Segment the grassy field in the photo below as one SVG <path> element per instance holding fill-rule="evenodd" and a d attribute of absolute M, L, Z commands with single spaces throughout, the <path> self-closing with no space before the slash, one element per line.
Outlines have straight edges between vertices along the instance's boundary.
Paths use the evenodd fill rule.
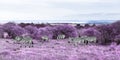
<path fill-rule="evenodd" d="M 0 60 L 120 60 L 120 46 L 115 46 L 114 48 L 116 49 L 112 50 L 111 47 L 112 46 L 108 46 L 94 45 L 80 45 L 76 47 L 77 46 L 72 45 L 67 42 L 67 39 L 61 40 L 52 40 L 49 42 L 42 43 L 38 42 L 35 40 L 33 40 L 35 44 L 34 43 L 34 47 L 30 48 L 23 48 L 25 47 L 21 48 L 19 47 L 19 43 L 18 45 L 13 43 L 13 40 L 7 39 L 0 39 Z"/>

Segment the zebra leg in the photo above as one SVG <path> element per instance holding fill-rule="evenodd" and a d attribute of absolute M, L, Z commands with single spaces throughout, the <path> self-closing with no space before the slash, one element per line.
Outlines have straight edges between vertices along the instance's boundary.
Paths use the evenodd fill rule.
<path fill-rule="evenodd" d="M 86 40 L 84 40 L 85 45 L 89 44 L 88 43 L 88 41 Z"/>

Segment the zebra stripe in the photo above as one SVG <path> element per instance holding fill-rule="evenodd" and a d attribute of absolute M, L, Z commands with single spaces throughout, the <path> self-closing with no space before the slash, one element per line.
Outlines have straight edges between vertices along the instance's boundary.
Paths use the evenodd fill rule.
<path fill-rule="evenodd" d="M 85 44 L 92 43 L 96 43 L 96 37 L 87 37 L 83 36 L 85 37 L 75 38 L 69 38 L 69 41 L 67 42 L 72 43 L 76 45 L 79 44 Z"/>
<path fill-rule="evenodd" d="M 43 41 L 48 41 L 49 40 L 48 36 L 42 36 L 41 39 Z"/>
<path fill-rule="evenodd" d="M 65 37 L 65 35 L 59 35 L 58 34 L 57 39 L 64 39 Z"/>
<path fill-rule="evenodd" d="M 30 46 L 28 47 L 33 47 L 33 42 L 31 37 L 27 36 L 21 36 L 23 37 L 18 36 L 14 39 L 16 40 L 15 44 L 16 42 L 22 45 L 19 47 L 23 47 L 24 46 L 25 47 Z"/>

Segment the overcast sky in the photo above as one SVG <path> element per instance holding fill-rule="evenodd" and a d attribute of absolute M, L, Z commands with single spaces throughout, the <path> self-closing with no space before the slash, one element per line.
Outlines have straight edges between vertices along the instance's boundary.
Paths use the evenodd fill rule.
<path fill-rule="evenodd" d="M 91 19 L 98 20 L 102 19 L 105 20 L 119 20 L 120 18 L 120 0 L 0 0 L 0 20 L 1 20 L 0 22 L 6 22 L 4 21 L 15 20 L 13 21 L 20 20 L 76 20 L 74 19 L 79 20 L 93 20 Z"/>

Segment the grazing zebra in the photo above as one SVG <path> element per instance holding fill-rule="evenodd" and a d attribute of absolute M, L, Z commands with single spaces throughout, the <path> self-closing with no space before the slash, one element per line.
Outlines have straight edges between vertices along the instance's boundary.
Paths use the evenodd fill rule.
<path fill-rule="evenodd" d="M 96 43 L 96 37 L 91 37 L 83 36 L 79 38 L 69 38 L 69 39 L 68 43 L 73 43 L 76 47 L 76 45 L 83 44 L 81 45 L 92 43 Z"/>
<path fill-rule="evenodd" d="M 84 39 L 82 38 L 69 38 L 68 44 L 69 43 L 71 43 L 75 45 L 76 46 L 79 44 L 84 44 Z"/>
<path fill-rule="evenodd" d="M 23 36 L 23 40 L 22 38 L 23 44 L 25 44 L 25 46 L 28 45 L 26 46 L 33 47 L 33 42 L 31 37 L 29 36 Z"/>
<path fill-rule="evenodd" d="M 57 39 L 64 39 L 65 37 L 65 35 L 63 34 L 61 34 L 57 36 Z"/>
<path fill-rule="evenodd" d="M 33 42 L 31 37 L 27 36 L 18 36 L 14 39 L 16 40 L 15 43 L 17 44 L 21 44 L 20 47 L 28 47 L 26 46 L 30 47 L 33 47 Z"/>
<path fill-rule="evenodd" d="M 14 43 L 16 44 L 20 44 L 21 39 L 22 41 L 22 36 L 16 36 L 14 40 L 15 40 Z"/>
<path fill-rule="evenodd" d="M 41 39 L 42 43 L 43 42 L 47 41 L 48 43 L 49 39 L 48 36 L 42 36 Z"/>
<path fill-rule="evenodd" d="M 86 44 L 92 43 L 96 43 L 97 41 L 96 37 L 93 36 L 89 37 L 87 37 L 87 36 L 83 38 L 87 41 L 89 42 Z"/>

